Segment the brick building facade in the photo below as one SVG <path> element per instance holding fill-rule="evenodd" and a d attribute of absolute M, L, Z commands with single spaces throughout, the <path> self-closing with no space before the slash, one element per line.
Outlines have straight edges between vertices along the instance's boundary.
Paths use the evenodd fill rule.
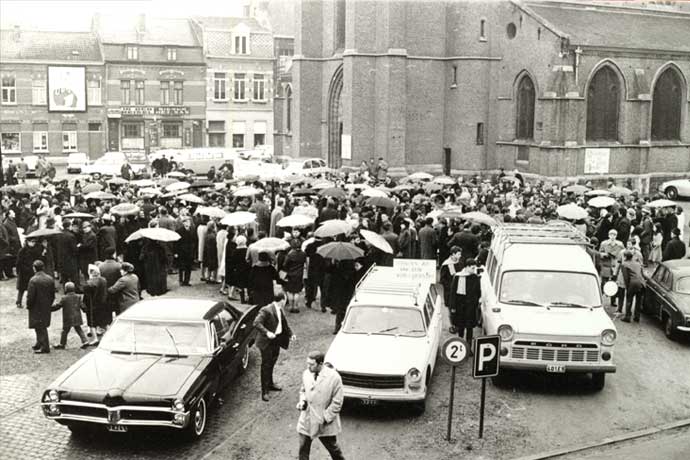
<path fill-rule="evenodd" d="M 293 150 L 301 156 L 326 156 L 332 166 L 354 164 L 382 155 L 395 170 L 472 171 L 519 167 L 522 171 L 552 176 L 690 171 L 690 123 L 688 119 L 690 64 L 690 14 L 610 6 L 587 6 L 567 3 L 475 2 L 454 1 L 362 2 L 347 0 L 299 1 L 296 6 L 295 56 L 293 62 Z"/>

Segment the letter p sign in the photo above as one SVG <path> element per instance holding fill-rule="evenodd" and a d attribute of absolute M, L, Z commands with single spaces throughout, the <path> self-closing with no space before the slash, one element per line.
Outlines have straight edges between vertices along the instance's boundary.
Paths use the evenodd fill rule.
<path fill-rule="evenodd" d="M 478 337 L 474 339 L 474 347 L 475 353 L 474 357 L 473 374 L 473 378 L 481 378 L 490 377 L 498 375 L 499 369 L 499 360 L 500 338 L 497 334 L 493 336 Z"/>

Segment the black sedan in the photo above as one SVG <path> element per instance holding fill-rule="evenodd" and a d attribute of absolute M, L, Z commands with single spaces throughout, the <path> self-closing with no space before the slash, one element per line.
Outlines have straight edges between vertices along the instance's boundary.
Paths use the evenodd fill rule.
<path fill-rule="evenodd" d="M 124 432 L 137 427 L 160 427 L 181 430 L 192 439 L 200 438 L 205 431 L 208 409 L 224 386 L 247 368 L 250 348 L 254 341 L 256 332 L 252 325 L 259 307 L 249 307 L 244 310 L 224 302 L 195 299 L 158 298 L 139 302 L 118 317 L 103 337 L 98 348 L 82 358 L 61 375 L 44 391 L 41 404 L 45 416 L 67 426 L 77 436 L 101 427 L 114 432 Z"/>
<path fill-rule="evenodd" d="M 647 285 L 644 297 L 644 311 L 662 321 L 666 336 L 672 340 L 679 332 L 690 333 L 690 259 L 664 261 L 658 266 L 651 276 L 646 276 Z"/>

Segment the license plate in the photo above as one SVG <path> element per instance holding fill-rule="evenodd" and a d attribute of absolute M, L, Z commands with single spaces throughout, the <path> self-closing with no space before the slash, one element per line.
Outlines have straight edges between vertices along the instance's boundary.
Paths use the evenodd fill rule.
<path fill-rule="evenodd" d="M 547 364 L 546 367 L 546 371 L 552 373 L 565 373 L 566 369 L 565 365 Z"/>
<path fill-rule="evenodd" d="M 378 404 L 378 401 L 373 399 L 362 399 L 361 401 L 362 405 L 373 406 Z"/>
<path fill-rule="evenodd" d="M 108 431 L 113 432 L 127 432 L 127 428 L 126 426 L 116 425 L 108 425 L 107 428 Z"/>

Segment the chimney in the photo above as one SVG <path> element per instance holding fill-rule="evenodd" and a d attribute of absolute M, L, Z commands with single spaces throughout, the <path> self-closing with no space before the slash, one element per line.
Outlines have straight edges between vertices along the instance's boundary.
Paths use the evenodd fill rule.
<path fill-rule="evenodd" d="M 100 28 L 100 13 L 96 13 L 92 16 L 91 25 L 91 32 L 94 33 L 98 33 Z"/>
<path fill-rule="evenodd" d="M 19 25 L 14 25 L 13 32 L 13 39 L 16 43 L 17 42 L 21 39 L 21 30 Z"/>

